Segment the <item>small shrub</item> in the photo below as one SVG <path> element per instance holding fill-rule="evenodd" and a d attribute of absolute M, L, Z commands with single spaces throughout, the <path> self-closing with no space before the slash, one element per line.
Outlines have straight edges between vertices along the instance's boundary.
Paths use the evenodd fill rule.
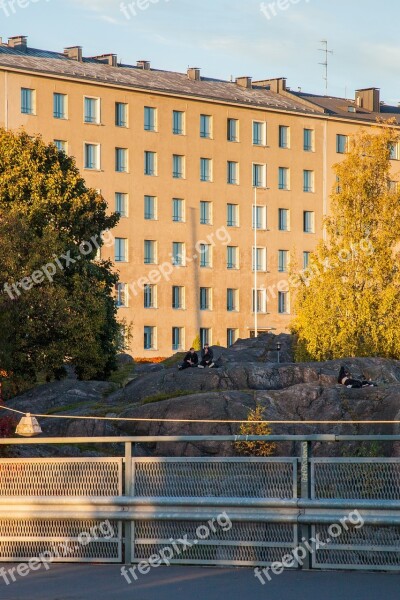
<path fill-rule="evenodd" d="M 255 409 L 250 411 L 247 418 L 247 422 L 241 424 L 239 431 L 239 435 L 246 436 L 248 435 L 259 436 L 271 435 L 272 430 L 268 423 L 262 422 L 265 421 L 264 410 L 261 405 L 257 405 Z M 244 456 L 267 457 L 272 456 L 276 449 L 276 444 L 272 442 L 252 441 L 247 442 L 235 442 L 235 448 L 238 454 Z"/>

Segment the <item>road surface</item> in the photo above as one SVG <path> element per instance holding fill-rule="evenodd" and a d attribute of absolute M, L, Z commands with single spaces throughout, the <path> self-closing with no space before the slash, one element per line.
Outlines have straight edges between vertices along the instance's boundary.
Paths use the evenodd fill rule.
<path fill-rule="evenodd" d="M 0 577 L 0 600 L 186 600 L 297 600 L 321 598 L 325 600 L 399 600 L 400 574 L 391 573 L 335 572 L 293 572 L 287 571 L 263 585 L 256 579 L 252 569 L 176 567 L 153 568 L 148 574 L 139 576 L 137 580 L 129 584 L 121 574 L 121 565 L 97 565 L 53 564 L 48 571 L 41 569 L 34 572 L 30 571 L 23 577 L 16 575 L 16 581 L 6 585 L 3 577 Z M 17 566 L 1 564 L 6 570 Z"/>

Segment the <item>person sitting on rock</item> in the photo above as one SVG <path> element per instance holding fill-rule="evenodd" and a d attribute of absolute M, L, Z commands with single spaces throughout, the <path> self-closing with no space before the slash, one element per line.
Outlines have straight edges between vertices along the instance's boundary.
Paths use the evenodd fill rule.
<path fill-rule="evenodd" d="M 213 352 L 211 348 L 210 348 L 208 344 L 205 344 L 203 349 L 201 353 L 201 359 L 202 359 L 198 367 L 203 369 L 206 367 L 212 368 L 216 365 L 213 361 Z"/>
<path fill-rule="evenodd" d="M 177 367 L 180 370 L 185 370 L 185 369 L 198 366 L 198 356 L 193 347 L 191 347 L 189 352 L 185 355 L 183 363 Z"/>
<path fill-rule="evenodd" d="M 351 372 L 343 366 L 341 366 L 338 379 L 338 383 L 346 386 L 349 388 L 354 388 L 373 387 L 377 385 L 370 380 L 368 381 L 364 380 L 360 380 L 352 378 Z"/>

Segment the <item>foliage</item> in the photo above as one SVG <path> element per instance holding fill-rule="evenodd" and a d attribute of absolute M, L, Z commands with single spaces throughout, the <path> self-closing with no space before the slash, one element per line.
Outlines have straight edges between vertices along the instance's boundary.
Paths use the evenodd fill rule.
<path fill-rule="evenodd" d="M 325 360 L 353 356 L 367 356 L 400 357 L 400 271 L 399 267 L 400 217 L 400 189 L 390 183 L 394 176 L 391 172 L 390 152 L 392 145 L 399 142 L 399 133 L 387 123 L 374 132 L 361 131 L 352 142 L 350 150 L 344 161 L 335 166 L 338 184 L 331 197 L 330 216 L 324 220 L 328 239 L 321 242 L 311 257 L 309 268 L 301 274 L 290 278 L 291 287 L 295 297 L 294 305 L 296 316 L 292 324 L 292 330 L 298 337 L 298 356 L 305 356 L 318 360 Z"/>
<path fill-rule="evenodd" d="M 201 341 L 199 333 L 195 338 L 192 343 L 192 346 L 195 350 L 197 352 L 201 350 Z"/>
<path fill-rule="evenodd" d="M 103 246 L 102 233 L 114 227 L 118 220 L 117 214 L 107 215 L 107 203 L 95 190 L 87 188 L 76 166 L 74 159 L 57 150 L 53 144 L 46 145 L 40 137 L 28 136 L 25 132 L 13 133 L 0 129 L 0 278 L 4 283 L 0 299 L 0 330 L 2 342 L 0 349 L 0 366 L 8 371 L 12 371 L 14 380 L 35 381 L 41 371 L 49 378 L 60 374 L 63 364 L 67 359 L 76 366 L 78 376 L 82 379 L 107 377 L 115 367 L 119 327 L 113 295 L 117 278 L 109 261 L 96 260 L 97 247 Z M 42 281 L 32 284 L 32 275 L 51 263 L 51 277 L 44 276 Z M 91 242 L 91 248 L 87 245 L 80 247 L 85 242 Z"/>
<path fill-rule="evenodd" d="M 239 435 L 246 436 L 266 436 L 271 434 L 272 430 L 268 423 L 265 423 L 264 410 L 262 406 L 257 404 L 255 409 L 250 411 L 247 418 L 247 422 L 241 424 L 239 431 Z M 253 442 L 235 442 L 235 448 L 238 454 L 245 456 L 250 456 L 267 457 L 273 455 L 276 449 L 276 444 L 272 442 L 255 441 Z"/>

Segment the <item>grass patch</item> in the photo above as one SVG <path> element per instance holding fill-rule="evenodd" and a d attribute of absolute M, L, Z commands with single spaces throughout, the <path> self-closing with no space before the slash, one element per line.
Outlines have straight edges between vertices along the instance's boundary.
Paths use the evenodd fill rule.
<path fill-rule="evenodd" d="M 174 366 L 182 362 L 186 354 L 185 352 L 179 352 L 166 359 L 161 363 L 165 368 L 169 368 Z"/>
<path fill-rule="evenodd" d="M 165 400 L 179 397 L 189 395 L 193 395 L 192 391 L 179 390 L 174 392 L 168 393 L 162 393 L 152 396 L 150 396 L 144 399 L 141 404 L 143 405 L 153 403 L 159 402 Z"/>
<path fill-rule="evenodd" d="M 113 383 L 121 387 L 125 387 L 129 381 L 133 378 L 135 370 L 135 364 L 127 364 L 115 371 L 111 374 L 108 380 Z"/>

